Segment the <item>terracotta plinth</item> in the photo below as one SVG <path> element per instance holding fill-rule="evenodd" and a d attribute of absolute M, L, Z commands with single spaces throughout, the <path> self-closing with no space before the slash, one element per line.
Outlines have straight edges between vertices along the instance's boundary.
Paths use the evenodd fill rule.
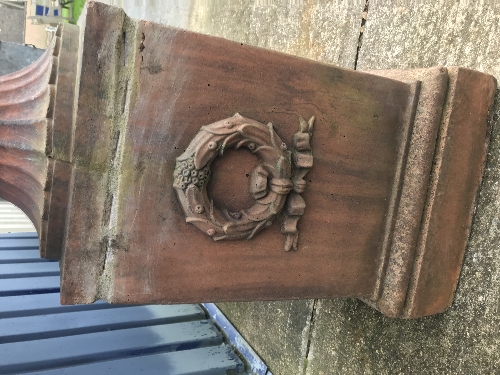
<path fill-rule="evenodd" d="M 0 77 L 1 129 L 4 158 L 0 195 L 21 207 L 33 221 L 41 237 L 42 257 L 61 260 L 61 303 L 90 303 L 99 298 L 118 303 L 169 303 L 266 300 L 306 298 L 360 297 L 391 317 L 417 317 L 442 312 L 452 301 L 469 232 L 475 196 L 480 183 L 487 145 L 489 113 L 496 87 L 494 77 L 467 69 L 438 67 L 413 71 L 357 72 L 144 21 L 130 20 L 120 9 L 90 2 L 81 44 L 77 30 L 65 24 L 41 60 L 21 73 Z"/>

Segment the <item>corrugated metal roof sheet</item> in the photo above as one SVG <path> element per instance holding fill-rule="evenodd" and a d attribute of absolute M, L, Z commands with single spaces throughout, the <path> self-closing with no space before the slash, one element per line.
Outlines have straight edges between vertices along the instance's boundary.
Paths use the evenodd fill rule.
<path fill-rule="evenodd" d="M 90 305 L 59 306 L 59 271 L 57 263 L 41 260 L 38 256 L 38 241 L 35 233 L 0 234 L 0 374 L 21 374 L 25 373 L 86 375 L 91 374 L 136 374 L 140 373 L 170 375 L 193 374 L 235 374 L 244 372 L 244 365 L 231 348 L 224 344 L 222 334 L 206 316 L 200 305 L 162 305 L 134 306 L 112 305 L 102 302 Z"/>
<path fill-rule="evenodd" d="M 39 243 L 35 229 L 26 215 L 18 208 L 9 202 L 0 199 L 0 348 L 4 344 L 94 333 L 122 329 L 156 327 L 167 324 L 204 320 L 205 314 L 199 305 L 141 306 L 121 306 L 99 301 L 91 305 L 72 305 L 60 306 L 59 301 L 59 263 L 44 260 L 39 257 Z M 238 352 L 239 357 L 244 358 L 247 364 L 249 373 L 257 375 L 272 375 L 265 364 L 214 304 L 206 302 L 203 306 L 210 318 L 224 333 L 225 338 L 231 347 L 221 344 L 204 348 L 164 353 L 148 354 L 160 349 L 153 345 L 139 350 L 143 354 L 130 358 L 104 359 L 75 366 L 43 371 L 35 370 L 37 374 L 134 374 L 140 372 L 143 367 L 147 374 L 230 374 L 243 369 L 243 365 L 231 348 Z M 172 372 L 165 362 L 185 372 Z M 0 374 L 4 374 L 2 367 L 2 353 L 0 349 Z M 201 360 L 208 369 L 200 369 L 199 364 Z M 71 359 L 57 357 L 62 363 Z M 124 350 L 130 353 L 137 349 L 129 348 Z M 64 345 L 59 341 L 53 341 L 49 342 Z M 54 356 L 51 363 L 58 362 Z M 23 352 L 17 356 L 25 356 Z M 188 367 L 182 365 L 189 362 Z"/>
<path fill-rule="evenodd" d="M 9 202 L 2 199 L 0 199 L 0 233 L 17 232 L 34 232 L 35 228 L 27 216 L 18 208 Z"/>

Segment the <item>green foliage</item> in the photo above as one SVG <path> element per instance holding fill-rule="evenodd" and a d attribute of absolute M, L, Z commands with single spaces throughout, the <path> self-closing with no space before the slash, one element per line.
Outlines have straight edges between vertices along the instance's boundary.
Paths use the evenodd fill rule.
<path fill-rule="evenodd" d="M 86 0 L 75 0 L 73 4 L 73 18 L 75 23 L 77 22 L 82 11 L 84 7 Z"/>
<path fill-rule="evenodd" d="M 73 14 L 72 19 L 73 17 L 73 21 L 72 23 L 76 24 L 79 18 L 85 4 L 86 0 L 74 0 L 73 5 Z M 63 9 L 62 13 L 64 18 L 65 17 L 69 17 L 69 9 Z"/>

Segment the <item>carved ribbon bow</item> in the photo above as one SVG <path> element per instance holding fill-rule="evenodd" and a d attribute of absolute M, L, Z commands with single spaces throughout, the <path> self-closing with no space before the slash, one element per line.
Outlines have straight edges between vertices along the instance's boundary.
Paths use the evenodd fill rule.
<path fill-rule="evenodd" d="M 286 238 L 284 247 L 285 251 L 297 250 L 299 233 L 297 226 L 298 221 L 305 211 L 306 204 L 300 193 L 304 192 L 306 185 L 304 178 L 308 171 L 313 165 L 313 158 L 311 146 L 311 139 L 313 130 L 313 126 L 315 118 L 312 116 L 307 123 L 302 117 L 299 117 L 299 132 L 295 133 L 293 137 L 293 151 L 292 158 L 294 166 L 292 177 L 292 190 L 288 196 L 285 211 L 285 218 L 282 225 L 281 232 L 286 235 Z"/>

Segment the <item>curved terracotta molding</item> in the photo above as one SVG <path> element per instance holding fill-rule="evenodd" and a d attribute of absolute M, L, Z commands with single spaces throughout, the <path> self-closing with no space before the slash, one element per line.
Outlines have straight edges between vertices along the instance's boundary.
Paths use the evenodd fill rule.
<path fill-rule="evenodd" d="M 48 160 L 45 152 L 46 144 L 47 124 L 53 119 L 47 118 L 50 102 L 50 79 L 53 62 L 53 54 L 57 39 L 53 39 L 44 53 L 37 61 L 19 71 L 8 74 L 0 77 L 0 196 L 12 202 L 22 209 L 32 221 L 39 234 L 41 233 L 41 222 L 44 205 L 44 190 L 46 181 Z"/>
<path fill-rule="evenodd" d="M 68 171 L 61 171 L 61 163 L 68 161 L 60 157 L 54 158 L 53 135 L 55 129 L 66 129 L 59 138 L 70 139 L 71 120 L 68 125 L 66 116 L 71 117 L 72 111 L 65 103 L 73 104 L 76 79 L 76 66 L 78 46 L 78 28 L 71 25 L 61 25 L 59 29 L 40 58 L 30 65 L 18 71 L 0 77 L 0 196 L 10 201 L 23 210 L 33 223 L 40 237 L 41 256 L 58 260 L 62 249 L 62 243 L 65 226 L 65 213 L 68 204 L 69 182 Z M 71 76 L 69 82 L 64 76 Z"/>
<path fill-rule="evenodd" d="M 89 1 L 85 31 L 64 24 L 46 53 L 27 69 L 0 78 L 0 195 L 22 208 L 34 222 L 40 236 L 42 257 L 60 259 L 62 303 L 90 303 L 100 298 L 117 303 L 176 303 L 346 297 L 358 297 L 391 317 L 413 318 L 442 312 L 451 304 L 470 230 L 475 197 L 480 184 L 488 139 L 488 129 L 496 83 L 492 76 L 462 68 L 439 67 L 419 70 L 358 72 L 148 22 L 129 19 L 122 10 Z"/>

